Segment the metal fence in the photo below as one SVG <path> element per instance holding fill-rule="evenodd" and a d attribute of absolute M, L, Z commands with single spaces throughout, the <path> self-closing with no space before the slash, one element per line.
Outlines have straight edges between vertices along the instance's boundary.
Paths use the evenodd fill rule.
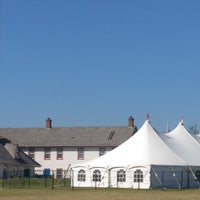
<path fill-rule="evenodd" d="M 81 169 L 72 170 L 71 176 L 72 180 L 71 187 L 74 188 L 83 187 L 104 188 L 108 187 L 113 188 L 125 188 L 140 189 L 159 188 L 163 190 L 166 189 L 173 189 L 196 188 L 200 188 L 200 178 L 193 171 L 187 170 L 179 170 L 173 171 L 175 170 L 165 171 L 160 170 L 158 171 L 132 170 L 128 171 L 122 170 L 111 170 L 113 171 L 98 169 L 100 170 L 86 171 Z"/>
<path fill-rule="evenodd" d="M 8 171 L 6 172 L 6 176 L 3 176 L 0 180 L 0 187 L 3 188 L 47 188 L 51 189 L 62 188 L 71 188 L 71 186 L 70 181 L 71 183 L 70 175 L 69 171 L 63 171 L 58 175 L 55 173 L 57 172 L 52 170 L 47 172 L 43 170 L 41 171 L 38 170 L 36 171 L 22 170 L 24 171 L 18 171 L 17 173 L 13 171 Z"/>
<path fill-rule="evenodd" d="M 75 171 L 65 170 L 59 172 L 51 170 L 33 171 L 23 170 L 25 171 L 7 171 L 5 176 L 0 179 L 0 188 L 32 188 L 63 189 L 75 189 L 79 187 L 87 187 L 96 188 L 103 187 L 126 188 L 141 189 L 145 184 L 149 184 L 149 180 L 145 179 L 147 178 L 149 173 L 144 172 L 142 177 L 140 176 L 137 177 L 132 174 L 128 174 L 124 176 L 117 176 L 113 174 L 105 175 L 107 174 L 101 174 L 104 176 L 92 177 L 92 172 L 88 175 L 78 175 L 78 170 L 77 173 L 72 173 Z M 154 184 L 155 187 L 163 189 L 172 187 L 180 189 L 187 188 L 200 188 L 200 177 L 198 177 L 190 171 L 185 172 L 181 171 L 171 172 L 173 171 L 160 171 L 160 173 L 152 173 L 150 182 Z M 90 185 L 85 184 L 88 181 Z"/>

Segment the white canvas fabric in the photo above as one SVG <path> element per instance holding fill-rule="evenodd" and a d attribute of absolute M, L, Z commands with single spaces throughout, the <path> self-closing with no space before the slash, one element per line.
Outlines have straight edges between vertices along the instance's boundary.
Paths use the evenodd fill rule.
<path fill-rule="evenodd" d="M 163 138 L 163 139 L 168 146 L 183 160 L 190 166 L 200 166 L 200 161 L 199 157 L 200 153 L 200 144 L 197 140 L 198 138 L 194 136 L 191 135 L 185 128 L 182 122 L 180 122 L 175 129 L 168 133 L 166 133 L 166 137 L 167 136 L 171 139 L 167 139 Z"/>
<path fill-rule="evenodd" d="M 200 134 L 191 134 L 192 137 L 199 143 L 200 143 Z"/>
<path fill-rule="evenodd" d="M 125 142 L 110 152 L 100 157 L 89 162 L 77 165 L 78 166 L 84 166 L 90 168 L 96 167 L 111 168 L 120 167 L 124 167 L 128 168 L 134 166 L 148 166 L 152 165 L 183 166 L 188 165 L 184 161 L 171 150 L 164 141 L 168 137 L 164 135 L 160 136 L 152 127 L 149 121 L 150 120 L 146 120 L 142 127 L 137 131 L 138 132 Z"/>
<path fill-rule="evenodd" d="M 102 156 L 91 161 L 72 166 L 71 175 L 72 185 L 79 187 L 110 187 L 133 188 L 155 188 L 159 187 L 180 188 L 184 187 L 188 188 L 193 187 L 200 187 L 200 177 L 196 178 L 195 174 L 200 170 L 200 161 L 197 159 L 200 152 L 200 145 L 194 137 L 190 135 L 180 122 L 175 129 L 169 133 L 165 134 L 158 133 L 150 124 L 149 120 L 146 120 L 143 125 L 132 137 L 110 152 Z M 121 170 L 123 170 L 125 174 L 125 181 L 119 181 L 117 173 Z M 99 180 L 95 182 L 94 174 L 97 170 L 101 175 Z M 138 177 L 136 174 L 138 170 L 140 171 L 142 180 L 137 179 Z M 84 176 L 80 174 L 84 171 Z M 84 180 L 80 180 L 82 176 Z"/>

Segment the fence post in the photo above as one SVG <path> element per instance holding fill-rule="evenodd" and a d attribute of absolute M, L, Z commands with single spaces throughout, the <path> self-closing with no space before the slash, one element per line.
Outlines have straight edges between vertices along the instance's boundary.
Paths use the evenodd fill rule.
<path fill-rule="evenodd" d="M 54 172 L 53 170 L 52 181 L 52 185 L 51 189 L 54 189 Z"/>
<path fill-rule="evenodd" d="M 97 189 L 97 176 L 96 172 L 93 176 L 95 180 L 95 189 Z"/>
<path fill-rule="evenodd" d="M 28 181 L 28 187 L 30 190 L 31 180 L 31 176 L 29 174 Z"/>
<path fill-rule="evenodd" d="M 162 171 L 162 190 L 164 190 L 164 171 Z"/>
<path fill-rule="evenodd" d="M 45 186 L 47 189 L 47 176 L 44 177 L 45 182 Z"/>
<path fill-rule="evenodd" d="M 187 174 L 187 183 L 189 189 L 190 187 L 190 171 L 188 169 Z"/>
<path fill-rule="evenodd" d="M 25 177 L 23 175 L 23 189 L 25 186 Z"/>
<path fill-rule="evenodd" d="M 5 185 L 4 181 L 4 177 L 2 180 L 2 187 L 3 189 Z"/>
<path fill-rule="evenodd" d="M 67 179 L 68 178 L 64 177 L 64 187 L 67 188 Z"/>
<path fill-rule="evenodd" d="M 11 183 L 11 179 L 9 177 L 8 181 L 8 185 L 10 189 L 12 184 Z"/>
<path fill-rule="evenodd" d="M 71 170 L 71 185 L 73 191 L 74 189 L 74 172 L 72 168 Z"/>
<path fill-rule="evenodd" d="M 181 191 L 183 188 L 183 171 L 181 171 Z"/>

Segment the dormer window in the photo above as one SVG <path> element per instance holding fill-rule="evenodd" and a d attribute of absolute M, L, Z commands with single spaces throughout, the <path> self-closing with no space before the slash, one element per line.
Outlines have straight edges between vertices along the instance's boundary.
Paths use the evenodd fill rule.
<path fill-rule="evenodd" d="M 16 148 L 15 155 L 15 159 L 19 159 L 20 157 L 19 152 Z"/>
<path fill-rule="evenodd" d="M 35 148 L 31 147 L 28 149 L 28 153 L 29 157 L 32 157 L 30 158 L 35 159 Z"/>

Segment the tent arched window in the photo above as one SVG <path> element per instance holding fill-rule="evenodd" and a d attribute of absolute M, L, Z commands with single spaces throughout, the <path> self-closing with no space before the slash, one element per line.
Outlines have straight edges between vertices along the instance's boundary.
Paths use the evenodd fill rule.
<path fill-rule="evenodd" d="M 135 171 L 134 174 L 134 182 L 143 182 L 143 172 L 139 169 Z"/>
<path fill-rule="evenodd" d="M 83 182 L 85 182 L 86 176 L 86 174 L 84 170 L 82 169 L 78 171 L 78 181 Z"/>
<path fill-rule="evenodd" d="M 117 182 L 125 182 L 126 180 L 126 174 L 124 170 L 122 169 L 120 169 L 117 173 Z"/>
<path fill-rule="evenodd" d="M 95 170 L 93 173 L 93 181 L 96 182 L 101 182 L 101 171 L 99 170 Z"/>

